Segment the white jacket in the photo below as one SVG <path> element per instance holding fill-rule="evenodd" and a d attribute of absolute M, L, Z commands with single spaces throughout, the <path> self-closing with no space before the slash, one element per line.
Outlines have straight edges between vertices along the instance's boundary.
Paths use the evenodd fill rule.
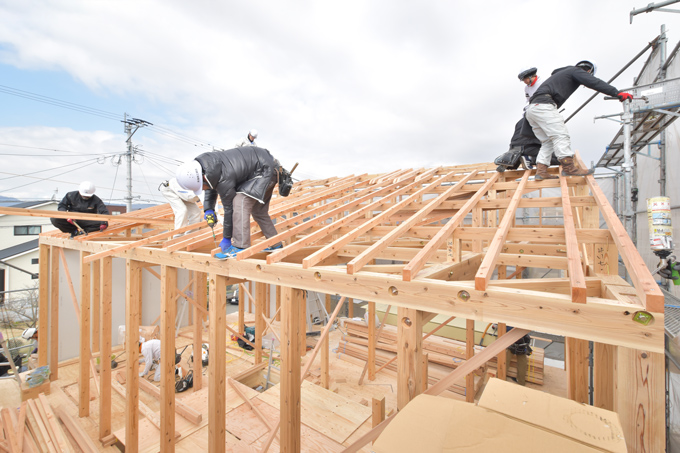
<path fill-rule="evenodd" d="M 529 86 L 530 85 L 525 85 L 525 91 L 526 101 L 528 105 L 530 99 L 543 82 L 544 80 L 540 77 L 537 76 L 537 78 L 533 85 Z"/>
<path fill-rule="evenodd" d="M 183 200 L 189 202 L 199 202 L 200 198 L 196 196 L 194 192 L 189 190 L 183 189 L 179 184 L 176 179 L 177 178 L 172 177 L 168 182 L 168 187 L 175 193 Z"/>
<path fill-rule="evenodd" d="M 141 353 L 145 361 L 145 368 L 143 374 L 146 375 L 150 371 L 154 361 L 159 361 L 161 356 L 161 341 L 157 339 L 153 339 L 142 343 Z"/>
<path fill-rule="evenodd" d="M 252 142 L 251 143 L 247 136 L 246 138 L 241 141 L 236 143 L 236 147 L 253 146 L 253 147 L 257 146 L 257 145 L 255 141 Z"/>

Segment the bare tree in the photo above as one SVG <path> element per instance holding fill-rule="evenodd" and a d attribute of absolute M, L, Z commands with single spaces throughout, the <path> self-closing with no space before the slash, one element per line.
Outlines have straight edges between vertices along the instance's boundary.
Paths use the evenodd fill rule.
<path fill-rule="evenodd" d="M 38 319 L 39 303 L 39 292 L 38 283 L 34 283 L 33 285 L 25 287 L 25 290 L 18 292 L 5 294 L 5 298 L 3 306 L 3 312 L 0 316 L 0 323 L 5 327 L 12 327 L 17 324 L 26 324 L 30 327 L 34 327 L 37 323 Z"/>

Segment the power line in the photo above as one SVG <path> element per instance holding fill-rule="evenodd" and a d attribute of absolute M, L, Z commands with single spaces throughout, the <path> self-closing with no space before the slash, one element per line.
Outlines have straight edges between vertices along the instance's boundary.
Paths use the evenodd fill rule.
<path fill-rule="evenodd" d="M 0 178 L 0 182 L 2 180 L 12 179 L 18 177 L 23 177 L 49 171 L 56 170 L 72 166 L 77 165 L 95 160 L 95 161 L 98 159 L 89 159 L 82 161 L 57 167 L 56 167 L 23 174 L 18 174 L 4 178 Z"/>
<path fill-rule="evenodd" d="M 34 181 L 32 182 L 13 187 L 8 189 L 0 190 L 0 194 L 1 193 L 27 186 L 28 185 L 35 184 L 36 182 Z M 84 168 L 97 162 L 96 158 L 93 161 L 75 169 L 74 170 L 77 170 Z M 73 170 L 68 170 L 66 171 L 52 176 L 59 176 L 69 172 Z M 35 178 L 45 181 L 51 180 L 51 178 Z M 72 184 L 72 180 L 71 182 L 67 182 Z"/>

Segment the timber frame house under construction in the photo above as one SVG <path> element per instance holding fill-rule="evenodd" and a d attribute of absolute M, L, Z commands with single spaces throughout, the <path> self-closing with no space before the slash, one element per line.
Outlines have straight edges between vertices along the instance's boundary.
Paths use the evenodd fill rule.
<path fill-rule="evenodd" d="M 127 451 L 136 451 L 140 434 L 138 356 L 137 342 L 142 304 L 160 304 L 162 347 L 160 401 L 160 450 L 173 452 L 176 439 L 174 356 L 175 321 L 178 295 L 190 301 L 195 328 L 194 347 L 201 351 L 201 321 L 208 321 L 211 354 L 207 382 L 196 372 L 193 386 L 209 388 L 208 444 L 211 452 L 225 451 L 225 389 L 228 385 L 224 355 L 226 335 L 226 285 L 255 282 L 255 363 L 262 361 L 262 333 L 270 322 L 264 315 L 264 287 L 274 284 L 281 327 L 280 419 L 271 419 L 267 446 L 277 436 L 282 451 L 301 451 L 301 387 L 308 368 L 302 369 L 305 330 L 304 289 L 398 307 L 398 361 L 397 396 L 399 409 L 420 393 L 438 394 L 497 355 L 499 377 L 506 377 L 505 349 L 530 330 L 565 336 L 569 398 L 588 404 L 589 342 L 594 342 L 594 405 L 619 413 L 629 451 L 661 451 L 665 448 L 664 321 L 662 294 L 593 176 L 534 181 L 532 171 L 496 172 L 493 164 L 398 170 L 390 173 L 298 182 L 287 199 L 274 194 L 269 211 L 280 234 L 266 240 L 253 223 L 253 245 L 233 259 L 220 261 L 210 256 L 216 252 L 212 231 L 204 223 L 172 231 L 172 212 L 167 204 L 111 218 L 108 230 L 70 239 L 63 233 L 51 232 L 40 235 L 40 336 L 39 365 L 50 365 L 53 380 L 58 378 L 59 318 L 59 290 L 56 276 L 65 271 L 78 284 L 70 288 L 79 327 L 79 416 L 88 417 L 92 372 L 98 376 L 100 440 L 111 436 L 111 372 L 107 359 L 95 373 L 92 358 L 111 356 L 111 287 L 124 288 L 126 336 L 126 409 L 124 441 Z M 467 361 L 431 387 L 424 383 L 422 360 L 422 326 L 437 313 L 469 320 L 499 323 L 499 338 L 479 354 L 469 347 Z M 530 225 L 516 225 L 516 211 L 524 207 L 560 214 L 564 220 L 548 226 L 540 219 Z M 346 448 L 356 452 L 378 436 L 391 420 L 391 416 Z M 524 268 L 559 269 L 563 278 L 521 279 Z M 160 297 L 142 301 L 142 278 L 160 279 Z M 125 262 L 125 282 L 112 278 L 112 263 Z M 327 328 L 321 335 L 322 369 L 328 365 Z M 178 287 L 178 271 L 189 275 L 192 291 Z M 76 254 L 81 267 L 68 270 L 64 253 Z M 633 285 L 617 275 L 620 255 Z M 262 249 L 283 240 L 285 247 L 267 255 Z M 375 352 L 372 358 L 369 338 L 369 374 L 375 371 Z M 99 218 L 95 215 L 68 213 L 69 218 Z M 560 196 L 543 196 L 543 189 L 553 189 Z"/>

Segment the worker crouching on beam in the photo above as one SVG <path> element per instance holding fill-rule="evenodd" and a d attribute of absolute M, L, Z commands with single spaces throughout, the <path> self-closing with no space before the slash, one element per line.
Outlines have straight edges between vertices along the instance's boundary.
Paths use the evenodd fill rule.
<path fill-rule="evenodd" d="M 179 166 L 176 173 L 177 182 L 184 188 L 199 193 L 204 190 L 204 218 L 212 228 L 217 221 L 217 216 L 215 212 L 216 201 L 219 194 L 224 209 L 223 230 L 223 238 L 219 244 L 222 252 L 215 255 L 218 259 L 235 258 L 238 252 L 250 247 L 250 219 L 251 215 L 258 224 L 265 237 L 270 238 L 276 235 L 277 231 L 269 214 L 269 205 L 273 191 L 279 179 L 279 174 L 282 170 L 280 165 L 266 149 L 253 146 L 248 146 L 201 154 L 194 159 Z M 280 241 L 264 251 L 270 251 L 282 247 Z"/>
<path fill-rule="evenodd" d="M 83 181 L 80 185 L 78 190 L 67 193 L 58 205 L 58 211 L 74 212 L 109 215 L 109 211 L 103 201 L 95 195 L 96 187 L 91 181 Z M 51 218 L 51 223 L 62 232 L 70 233 L 71 237 L 96 231 L 104 231 L 108 226 L 108 222 L 54 218 Z"/>

